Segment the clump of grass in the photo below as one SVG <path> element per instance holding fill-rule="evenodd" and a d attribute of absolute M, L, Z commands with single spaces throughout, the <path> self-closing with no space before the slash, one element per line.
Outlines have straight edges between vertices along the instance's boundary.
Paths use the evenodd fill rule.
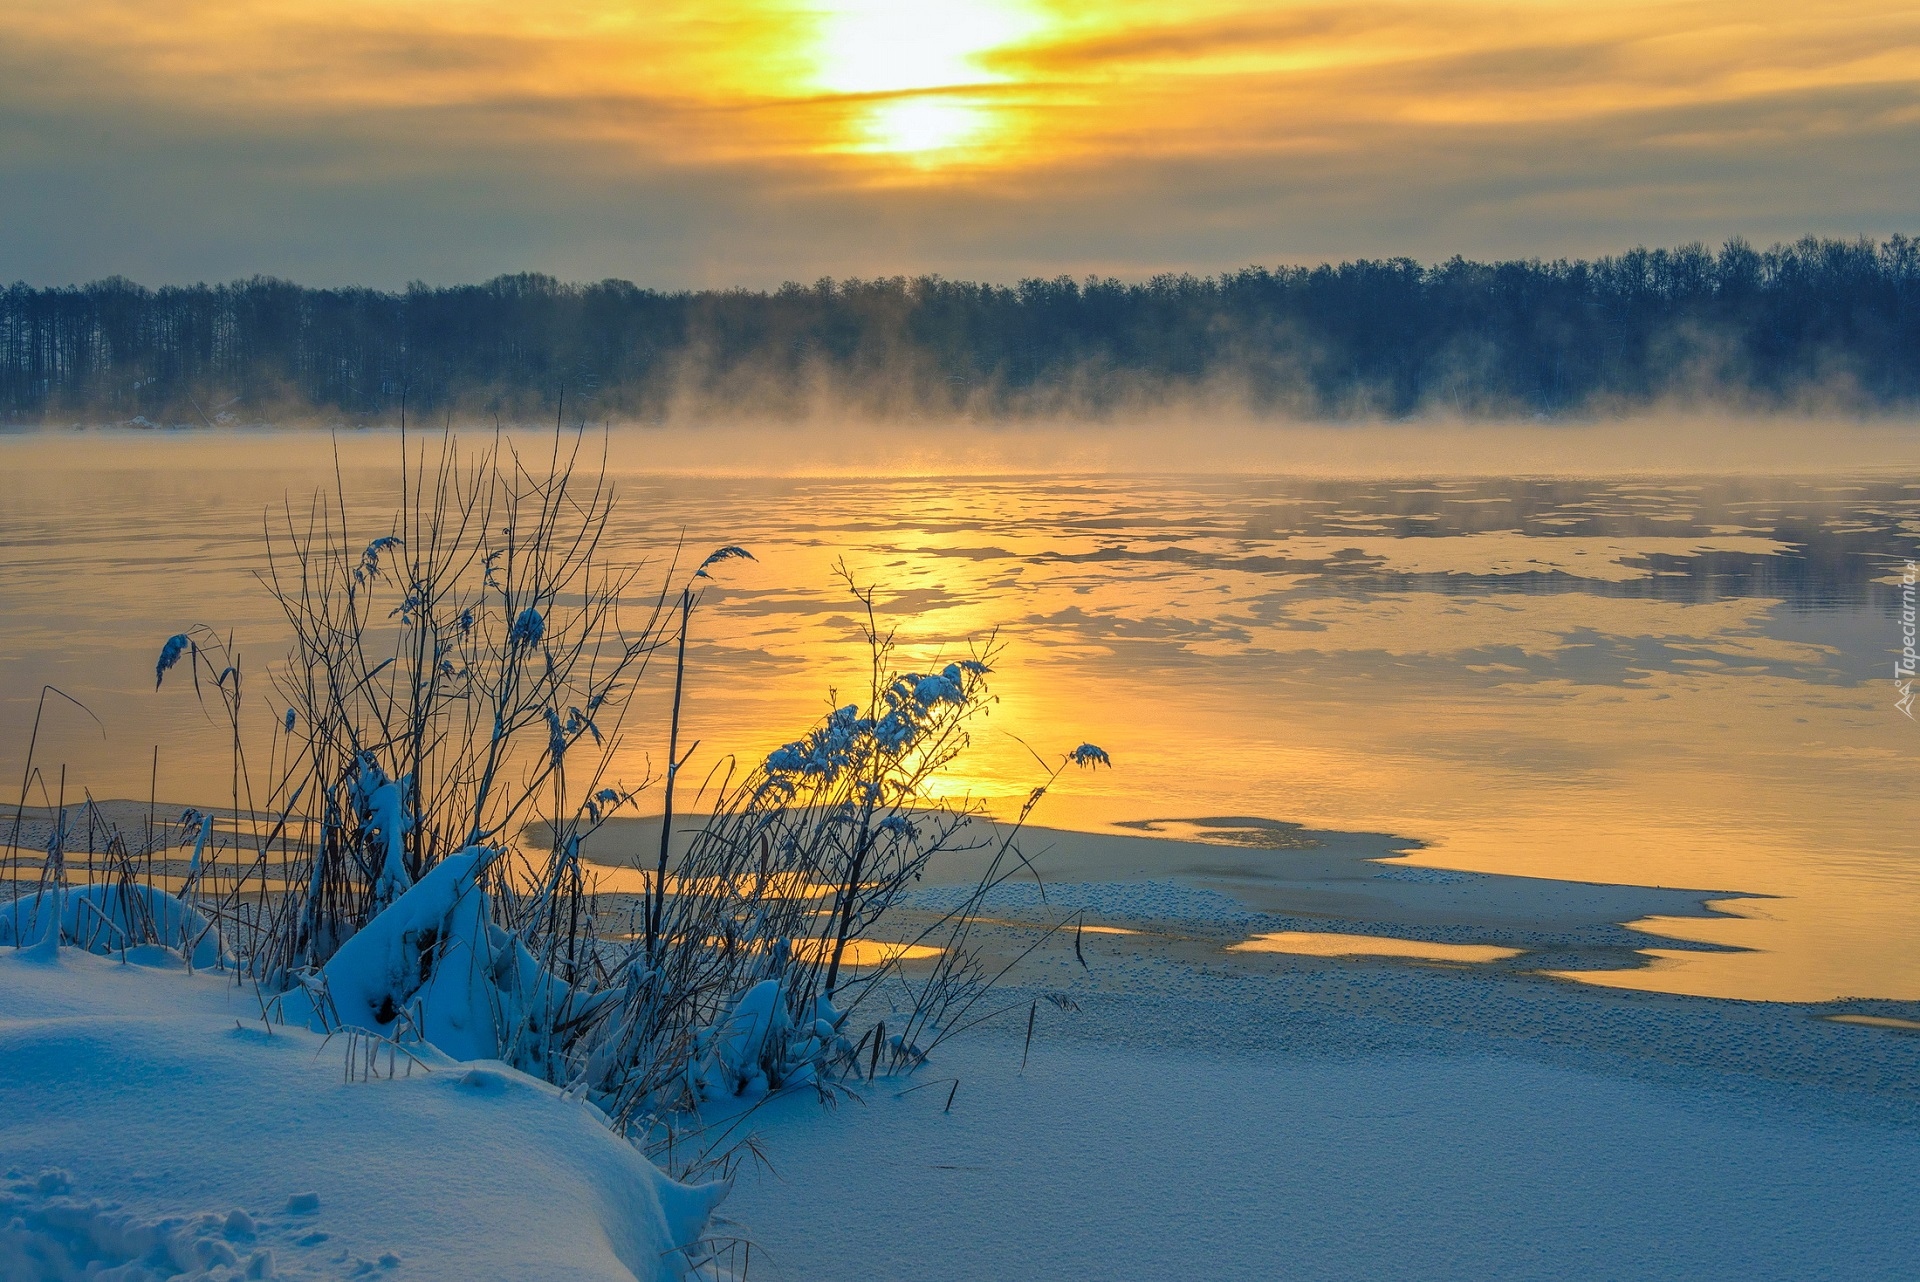
<path fill-rule="evenodd" d="M 487 951 L 450 937 L 451 918 L 409 936 L 422 980 L 443 966 L 491 967 L 499 1055 L 601 1105 L 616 1123 L 684 1173 L 734 1150 L 696 1121 L 702 1101 L 810 1083 L 828 1096 L 856 1077 L 916 1070 L 940 1041 L 994 1013 L 988 996 L 1006 969 L 988 970 L 971 940 L 985 897 L 1008 877 L 1032 873 L 1016 842 L 1022 826 L 1067 765 L 1104 765 L 1105 754 L 1086 744 L 1049 766 L 1014 821 L 996 830 L 977 804 L 943 799 L 937 786 L 995 703 L 988 684 L 1002 649 L 994 638 L 929 671 L 904 670 L 871 588 L 836 570 L 862 611 L 870 674 L 865 693 L 748 769 L 724 762 L 699 793 L 710 813 L 678 856 L 669 847 L 682 768 L 679 716 L 699 584 L 748 551 L 723 546 L 681 579 L 673 563 L 652 589 L 607 547 L 614 492 L 604 465 L 582 457 L 584 437 L 557 433 L 543 459 L 527 460 L 500 436 L 470 457 L 448 433 L 434 458 L 403 443 L 402 500 L 387 523 L 363 527 L 340 487 L 298 512 L 290 501 L 268 527 L 264 583 L 294 638 L 288 658 L 258 681 L 231 637 L 197 625 L 165 640 L 156 663 L 156 683 L 188 681 L 232 746 L 227 811 L 149 829 L 141 848 L 110 834 L 100 855 L 120 892 L 105 914 L 120 938 L 192 950 L 199 942 L 140 911 L 172 863 L 154 853 L 195 844 L 181 895 L 270 1014 L 282 996 L 318 991 L 317 1019 L 331 1019 L 323 978 L 335 953 L 451 854 L 474 849 Z M 665 807 L 660 848 L 625 932 L 612 933 L 581 859 L 582 842 L 657 782 Z M 896 953 L 856 967 L 858 942 L 875 934 L 936 856 L 984 851 L 986 871 L 961 904 L 905 942 L 938 949 L 931 966 L 909 974 Z M 419 1020 L 403 1001 L 348 1038 L 349 1075 L 373 1076 L 383 1046 L 388 1077 Z M 665 726 L 628 725 L 651 659 L 672 647 L 672 709 Z M 637 734 L 667 749 L 660 778 L 615 779 L 615 754 Z M 57 823 L 41 878 L 60 882 L 67 838 Z"/>
<path fill-rule="evenodd" d="M 339 494 L 269 536 L 267 583 L 295 635 L 294 653 L 276 676 L 316 838 L 296 923 L 271 933 L 277 952 L 260 960 L 263 974 L 321 964 L 346 936 L 447 854 L 466 847 L 512 845 L 531 819 L 545 819 L 554 843 L 532 870 L 540 892 L 512 924 L 540 938 L 542 960 L 569 982 L 587 966 L 592 940 L 579 914 L 578 840 L 648 784 L 608 778 L 637 682 L 663 637 L 664 587 L 636 618 L 626 616 L 641 567 L 616 563 L 604 546 L 614 493 L 603 466 L 582 471 L 579 435 L 570 444 L 557 434 L 544 462 L 534 466 L 499 438 L 469 462 L 449 435 L 431 467 L 424 456 L 402 472 L 403 501 L 394 523 L 371 538 L 355 529 Z M 502 885 L 503 902 L 519 905 L 513 887 Z"/>
<path fill-rule="evenodd" d="M 873 590 L 857 583 L 842 564 L 836 572 L 861 609 L 869 663 L 864 699 L 836 708 L 803 736 L 717 786 L 710 816 L 677 861 L 659 861 L 640 910 L 644 925 L 610 971 L 619 996 L 601 1010 L 583 1081 L 631 1129 L 657 1137 L 663 1155 L 690 1141 L 674 1120 L 695 1116 L 702 1099 L 808 1082 L 827 1096 L 855 1078 L 916 1071 L 940 1041 L 998 1012 L 988 997 L 999 979 L 1050 932 L 998 969 L 986 967 L 971 937 L 987 896 L 1008 878 L 1033 873 L 1018 845 L 1019 832 L 1067 765 L 1105 763 L 1105 754 L 1086 744 L 1050 767 L 1013 822 L 997 830 L 977 803 L 945 798 L 936 784 L 967 748 L 976 723 L 995 706 L 988 682 L 1003 650 L 992 637 L 963 657 L 927 672 L 900 668 L 894 630 L 882 626 Z M 985 870 L 958 905 L 901 943 L 930 947 L 935 959 L 923 970 L 905 968 L 899 949 L 860 969 L 848 963 L 853 944 L 876 933 L 935 857 L 983 852 Z M 750 1027 L 739 996 L 771 986 L 778 1008 L 755 1007 Z M 730 1037 L 753 1038 L 748 1052 L 723 1062 L 714 1045 Z"/>

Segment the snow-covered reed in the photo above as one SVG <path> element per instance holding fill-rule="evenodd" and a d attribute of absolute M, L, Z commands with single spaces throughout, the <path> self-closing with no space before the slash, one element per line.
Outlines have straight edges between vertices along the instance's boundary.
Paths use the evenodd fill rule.
<path fill-rule="evenodd" d="M 561 432 L 535 461 L 498 436 L 469 456 L 451 434 L 405 458 L 400 504 L 386 523 L 364 528 L 342 488 L 269 521 L 264 582 L 292 629 L 293 649 L 260 686 L 232 638 L 198 625 L 164 640 L 155 683 L 189 681 L 232 741 L 225 815 L 191 813 L 171 828 L 153 823 L 138 849 L 116 834 L 106 845 L 113 885 L 85 905 L 61 898 L 66 808 L 57 807 L 40 885 L 0 911 L 75 918 L 65 941 L 101 951 L 155 943 L 225 967 L 258 990 L 265 1017 L 349 1030 L 390 1042 L 426 1040 L 457 1058 L 497 1058 L 595 1101 L 616 1125 L 684 1173 L 723 1160 L 729 1144 L 699 1131 L 700 1106 L 808 1084 L 830 1095 L 856 1076 L 913 1071 L 940 1040 L 988 1014 L 994 979 L 969 944 L 982 895 L 1026 866 L 1015 844 L 1020 825 L 1066 766 L 1106 764 L 1089 744 L 1048 765 L 1016 823 L 995 828 L 969 803 L 944 800 L 935 784 L 967 747 L 971 725 L 991 707 L 995 640 L 925 671 L 904 671 L 871 589 L 838 572 L 864 613 L 870 679 L 865 693 L 759 763 L 718 767 L 699 795 L 709 816 L 683 850 L 670 846 L 680 770 L 679 711 L 699 587 L 749 552 L 730 545 L 642 590 L 643 566 L 616 561 L 605 545 L 614 489 L 577 434 Z M 860 948 L 936 855 L 979 850 L 987 870 L 974 892 L 908 943 L 939 950 L 931 966 L 907 971 L 895 953 L 856 968 Z M 621 905 L 594 893 L 581 843 L 656 784 L 667 815 L 643 893 Z M 629 724 L 650 659 L 672 647 L 672 713 L 664 726 Z M 660 778 L 616 779 L 617 750 L 632 736 L 668 749 Z M 183 878 L 155 852 L 193 844 Z M 23 921 L 3 939 L 22 945 L 42 936 Z"/>
<path fill-rule="evenodd" d="M 973 653 L 928 672 L 898 668 L 894 633 L 881 625 L 872 594 L 842 566 L 838 572 L 863 611 L 870 684 L 862 701 L 837 707 L 804 735 L 738 775 L 720 780 L 710 816 L 678 860 L 670 864 L 664 847 L 652 874 L 637 930 L 608 976 L 618 997 L 595 1013 L 600 1026 L 584 1064 L 587 1084 L 630 1124 L 656 1128 L 705 1101 L 809 1083 L 828 1093 L 851 1074 L 915 1070 L 941 1038 L 988 1013 L 981 1005 L 997 975 L 984 969 L 967 938 L 985 893 L 1026 865 L 1015 844 L 1018 829 L 1067 761 L 1053 767 L 1014 825 L 996 830 L 975 806 L 942 798 L 933 784 L 967 748 L 971 726 L 993 705 L 988 682 L 1000 647 L 990 638 Z M 881 932 L 899 898 L 937 855 L 982 851 L 987 871 L 958 907 L 857 972 L 849 960 L 855 942 Z M 934 951 L 930 968 L 909 971 L 900 958 Z"/>

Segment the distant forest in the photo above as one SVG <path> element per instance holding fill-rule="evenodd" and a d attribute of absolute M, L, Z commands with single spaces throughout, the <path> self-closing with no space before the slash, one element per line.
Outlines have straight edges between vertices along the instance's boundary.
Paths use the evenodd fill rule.
<path fill-rule="evenodd" d="M 1736 239 L 1716 253 L 1697 245 L 1580 261 L 1421 264 L 1403 259 L 1158 277 L 1145 281 L 1033 279 L 1008 287 L 924 277 L 789 284 L 774 291 L 657 292 L 615 279 L 583 286 L 526 274 L 460 287 L 310 289 L 272 278 L 151 290 L 118 278 L 62 289 L 13 285 L 0 294 L 0 418 L 13 422 L 246 422 L 303 417 L 382 422 L 413 415 L 658 419 L 718 412 L 794 418 L 825 407 L 877 415 L 1109 415 L 1198 399 L 1264 414 L 1309 417 L 1602 414 L 1671 400 L 1752 409 L 1878 411 L 1920 404 L 1920 242 L 1898 235 L 1884 242 L 1807 239 L 1761 252 Z"/>

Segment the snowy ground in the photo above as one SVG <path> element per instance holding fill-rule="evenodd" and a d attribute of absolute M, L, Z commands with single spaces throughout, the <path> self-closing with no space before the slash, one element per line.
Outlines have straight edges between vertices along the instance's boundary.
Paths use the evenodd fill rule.
<path fill-rule="evenodd" d="M 1648 912 L 1700 912 L 1698 894 L 1468 876 L 1380 863 L 1377 842 L 1319 847 L 1289 880 L 1257 879 L 1209 849 L 1204 871 L 1128 877 L 1097 849 L 1059 841 L 1048 893 L 1008 886 L 979 937 L 991 956 L 1012 957 L 1065 911 L 1108 929 L 1043 949 L 1016 968 L 1002 1021 L 945 1044 L 915 1078 L 868 1084 L 832 1110 L 804 1091 L 771 1100 L 749 1116 L 769 1165 L 745 1167 L 721 1214 L 752 1243 L 750 1279 L 1299 1278 L 1911 1278 L 1920 1230 L 1920 1035 L 1914 1003 L 1852 1002 L 1815 1007 L 1678 997 L 1577 985 L 1537 970 L 1621 965 L 1645 939 L 1617 922 Z M 87 1277 L 653 1278 L 671 1275 L 673 1246 L 697 1234 L 711 1200 L 666 1182 L 585 1107 L 497 1064 L 353 1069 L 346 1040 L 262 1025 L 256 999 L 217 976 L 62 952 L 54 961 L 0 947 L 0 1282 Z M 1524 949 L 1494 964 L 1452 967 L 1229 950 L 1261 932 L 1315 930 Z M 932 885 L 906 915 L 937 913 L 955 892 Z M 1887 1027 L 1832 1022 L 1840 1013 L 1892 1021 Z M 1028 1010 L 1038 1029 L 1023 1070 Z"/>
<path fill-rule="evenodd" d="M 671 1276 L 671 1248 L 700 1232 L 711 1197 L 670 1183 L 580 1104 L 501 1065 L 455 1064 L 428 1052 L 429 1064 L 349 1068 L 350 1044 L 285 1026 L 266 1032 L 255 997 L 218 975 L 131 965 L 64 948 L 54 961 L 5 947 L 0 964 L 0 1280 L 22 1282 L 75 1278 L 222 1278 L 649 1279 Z"/>
<path fill-rule="evenodd" d="M 741 1183 L 730 1208 L 761 1243 L 753 1276 L 774 1279 L 842 1277 L 923 1282 L 985 1278 L 1913 1278 L 1920 1230 L 1920 1134 L 1911 1126 L 1854 1116 L 1798 1089 L 1657 1084 L 1491 1054 L 1397 1054 L 1354 1059 L 1122 1049 L 1076 1042 L 1043 1043 L 1020 1075 L 1018 1042 L 976 1043 L 948 1055 L 933 1076 L 962 1079 L 949 1114 L 944 1082 L 901 1098 L 885 1089 L 824 1119 L 810 1102 L 784 1101 L 763 1126 L 777 1177 L 763 1173 Z"/>
<path fill-rule="evenodd" d="M 1083 993 L 1078 1015 L 1045 1005 L 1029 1063 L 1020 1071 L 1026 1007 L 1003 1030 L 946 1047 L 911 1094 L 880 1082 L 831 1113 L 809 1098 L 785 1098 L 759 1112 L 771 1167 L 744 1176 L 727 1207 L 758 1243 L 753 1276 L 769 1279 L 1178 1278 L 1913 1278 L 1920 1231 L 1920 1037 L 1819 1022 L 1790 1009 L 1612 995 L 1545 980 L 1513 993 L 1509 981 L 1380 965 L 1302 966 L 1310 992 L 1273 1001 L 1273 975 L 1136 974 L 1128 992 Z M 1694 1023 L 1669 1057 L 1661 1049 L 1673 1027 Z M 1724 1068 L 1708 1067 L 1716 1042 L 1727 1051 Z"/>
<path fill-rule="evenodd" d="M 1914 1278 L 1920 1229 L 1920 1037 L 1906 1030 L 1835 1023 L 1822 1016 L 1854 1005 L 1912 1019 L 1911 1004 L 1836 1003 L 1832 1009 L 1612 991 L 1545 977 L 1512 965 L 1456 967 L 1225 952 L 1221 941 L 1307 921 L 1255 912 L 1242 901 L 1172 881 L 1051 885 L 1050 911 L 1076 908 L 1143 933 L 1085 935 L 1086 970 L 1064 946 L 1021 966 L 1022 998 L 1069 995 L 1077 1013 L 1040 1000 L 1031 1058 L 1022 1072 L 1028 1000 L 997 1028 L 945 1046 L 907 1092 L 883 1081 L 830 1112 L 809 1098 L 780 1099 L 756 1116 L 771 1167 L 746 1173 L 726 1207 L 757 1242 L 754 1277 L 902 1279 L 1283 1277 L 1297 1279 L 1446 1278 Z M 1556 929 L 1508 934 L 1555 958 L 1618 948 L 1604 927 L 1569 909 Z M 1028 891 L 999 897 L 1009 922 L 1037 909 Z M 990 944 L 1007 955 L 1033 933 L 1009 923 Z M 1489 931 L 1441 923 L 1416 935 L 1485 939 Z M 1321 923 L 1319 929 L 1378 930 L 1377 922 Z"/>

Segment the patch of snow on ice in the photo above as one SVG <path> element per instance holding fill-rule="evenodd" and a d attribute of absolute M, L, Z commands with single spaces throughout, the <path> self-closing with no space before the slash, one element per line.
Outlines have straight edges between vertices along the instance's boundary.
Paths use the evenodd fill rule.
<path fill-rule="evenodd" d="M 1008 882 L 988 892 L 983 907 L 988 911 L 1083 911 L 1100 916 L 1144 920 L 1163 920 L 1245 925 L 1265 921 L 1265 915 L 1251 911 L 1229 895 L 1165 880 L 1047 884 L 1044 896 L 1032 882 Z M 905 907 L 937 912 L 947 912 L 960 906 L 972 892 L 972 887 L 931 887 L 912 892 L 902 900 Z"/>
<path fill-rule="evenodd" d="M 1381 864 L 1374 876 L 1378 879 L 1417 884 L 1438 885 L 1460 884 L 1472 880 L 1475 875 L 1442 869 L 1398 864 Z"/>

